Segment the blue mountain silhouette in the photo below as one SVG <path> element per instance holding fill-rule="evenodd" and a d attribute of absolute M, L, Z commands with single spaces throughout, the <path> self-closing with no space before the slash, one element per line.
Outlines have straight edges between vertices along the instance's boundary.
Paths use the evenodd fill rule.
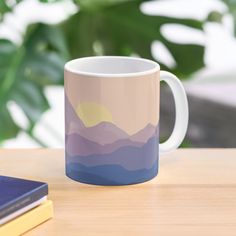
<path fill-rule="evenodd" d="M 86 183 L 90 183 L 100 185 L 119 185 L 139 183 L 146 181 L 156 176 L 158 171 L 158 162 L 156 161 L 150 169 L 141 169 L 132 171 L 128 171 L 124 168 L 118 165 L 105 165 L 90 167 L 77 163 L 69 163 L 66 168 L 66 175 L 75 180 L 79 180 L 81 182 Z"/>

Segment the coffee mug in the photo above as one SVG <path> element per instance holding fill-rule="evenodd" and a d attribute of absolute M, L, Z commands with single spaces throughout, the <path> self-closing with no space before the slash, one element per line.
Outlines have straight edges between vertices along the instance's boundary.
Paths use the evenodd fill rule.
<path fill-rule="evenodd" d="M 76 59 L 65 63 L 65 141 L 66 175 L 72 179 L 80 182 L 98 185 L 124 185 L 144 182 L 156 176 L 158 172 L 159 153 L 164 153 L 177 148 L 181 143 L 186 133 L 188 121 L 188 105 L 186 95 L 183 86 L 176 76 L 168 72 L 160 71 L 160 66 L 156 62 L 146 59 L 132 57 L 110 56 L 97 56 Z M 170 87 L 174 95 L 176 114 L 175 126 L 170 137 L 166 142 L 159 144 L 159 113 L 160 81 L 165 81 Z"/>

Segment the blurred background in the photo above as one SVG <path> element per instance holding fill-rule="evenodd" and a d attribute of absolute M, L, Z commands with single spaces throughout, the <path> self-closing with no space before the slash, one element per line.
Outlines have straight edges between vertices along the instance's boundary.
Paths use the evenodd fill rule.
<path fill-rule="evenodd" d="M 188 95 L 190 111 L 190 121 L 187 135 L 182 147 L 236 147 L 236 0 L 159 0 L 153 1 L 133 0 L 0 0 L 0 146 L 9 148 L 28 147 L 64 147 L 64 113 L 63 66 L 66 61 L 78 57 L 94 55 L 128 55 L 149 58 L 158 62 L 162 69 L 175 73 L 183 82 Z M 165 140 L 169 135 L 173 127 L 175 111 L 172 96 L 168 88 L 163 83 L 161 91 L 161 141 Z"/>

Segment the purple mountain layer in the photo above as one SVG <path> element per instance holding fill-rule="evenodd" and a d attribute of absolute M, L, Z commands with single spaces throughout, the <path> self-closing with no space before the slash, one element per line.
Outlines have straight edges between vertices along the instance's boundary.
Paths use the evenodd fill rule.
<path fill-rule="evenodd" d="M 66 119 L 66 135 L 77 134 L 82 137 L 83 137 L 93 142 L 103 145 L 116 142 L 118 140 L 122 139 L 126 139 L 130 136 L 128 134 L 117 127 L 111 123 L 107 122 L 102 122 L 97 125 L 92 127 L 86 128 L 83 123 L 77 115 L 73 109 L 67 97 L 65 95 Z"/>
<path fill-rule="evenodd" d="M 156 134 L 157 134 L 157 128 L 154 126 L 150 124 L 148 124 L 148 125 L 138 132 L 130 137 L 131 140 L 135 142 L 137 142 L 146 143 L 150 137 L 151 137 Z"/>
<path fill-rule="evenodd" d="M 105 154 L 110 153 L 124 146 L 134 146 L 139 147 L 143 145 L 143 143 L 131 141 L 130 139 L 124 139 L 118 140 L 113 143 L 104 145 L 91 141 L 77 134 L 69 134 L 71 135 L 66 135 L 66 148 L 68 153 L 73 156 L 78 155 L 82 156 L 86 156 L 96 154 Z"/>
<path fill-rule="evenodd" d="M 114 143 L 115 142 L 122 139 L 126 139 L 130 136 L 129 135 L 111 123 L 107 122 L 102 122 L 97 125 L 92 127 L 81 130 L 79 134 L 84 137 L 88 139 L 96 142 L 102 145 Z"/>
<path fill-rule="evenodd" d="M 111 153 L 105 154 L 94 154 L 89 156 L 83 157 L 85 156 L 75 155 L 76 156 L 70 155 L 67 151 L 66 158 L 67 163 L 76 163 L 84 165 L 88 167 L 99 166 L 107 166 L 109 169 L 109 165 L 117 165 L 122 167 L 127 170 L 131 170 L 150 169 L 154 164 L 157 160 L 158 156 L 158 141 L 156 135 L 147 141 L 144 145 L 140 147 L 130 146 L 124 146 Z"/>
<path fill-rule="evenodd" d="M 102 145 L 93 141 L 87 139 L 83 137 L 78 134 L 72 134 L 66 135 L 66 145 L 67 151 L 70 155 L 75 156 L 75 155 L 86 156 L 94 154 L 105 154 L 110 153 L 122 147 L 127 146 L 142 147 L 145 143 L 134 140 L 139 140 L 138 138 L 143 134 L 147 135 L 146 136 L 145 138 L 149 139 L 154 136 L 156 137 L 157 132 L 157 128 L 153 129 L 154 128 L 149 125 L 143 129 L 135 135 L 128 138 L 118 140 L 112 143 L 104 145 Z"/>
<path fill-rule="evenodd" d="M 113 143 L 119 140 L 129 139 L 135 142 L 145 143 L 151 137 L 155 134 L 157 130 L 155 126 L 149 124 L 140 131 L 135 134 L 130 136 L 125 132 L 111 123 L 107 122 L 102 122 L 95 126 L 88 128 L 85 127 L 83 123 L 80 119 L 75 112 L 66 95 L 65 96 L 65 104 L 66 120 L 65 125 L 66 131 L 66 135 L 77 134 L 82 137 L 91 141 L 102 145 L 109 144 Z"/>
<path fill-rule="evenodd" d="M 69 101 L 66 95 L 65 93 L 65 95 L 65 128 L 65 133 L 67 134 L 71 132 L 78 132 L 86 127 L 84 125 L 82 122 L 78 117 Z"/>

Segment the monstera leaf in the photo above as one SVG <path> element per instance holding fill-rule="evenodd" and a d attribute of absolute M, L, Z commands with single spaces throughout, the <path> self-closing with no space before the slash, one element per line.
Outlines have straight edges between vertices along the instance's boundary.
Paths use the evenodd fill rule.
<path fill-rule="evenodd" d="M 49 108 L 49 104 L 44 94 L 44 87 L 50 85 L 59 84 L 63 84 L 63 66 L 68 57 L 64 42 L 63 37 L 58 29 L 54 27 L 49 27 L 45 25 L 40 24 L 29 27 L 29 28 L 22 46 L 15 46 L 12 42 L 5 40 L 0 40 L 0 124 L 0 141 L 6 139 L 16 136 L 21 128 L 14 121 L 9 111 L 7 106 L 10 101 L 14 101 L 22 110 L 29 121 L 29 126 L 26 130 L 31 133 L 34 126 L 44 111 L 45 111 Z"/>
<path fill-rule="evenodd" d="M 0 21 L 2 18 L 3 14 L 12 10 L 12 7 L 8 5 L 6 1 L 0 1 Z"/>
<path fill-rule="evenodd" d="M 17 4 L 21 1 L 23 0 L 18 0 L 10 1 L 4 0 L 0 0 L 0 23 L 1 21 L 2 20 L 5 13 L 10 12 L 12 11 Z"/>
<path fill-rule="evenodd" d="M 44 87 L 51 85 L 63 85 L 63 66 L 66 60 L 84 56 L 97 55 L 135 55 L 147 58 L 154 59 L 151 50 L 151 45 L 153 41 L 157 40 L 162 42 L 171 53 L 176 62 L 176 67 L 172 68 L 167 68 L 166 65 L 161 65 L 162 69 L 168 69 L 183 78 L 187 78 L 190 74 L 203 67 L 203 58 L 204 50 L 203 46 L 191 44 L 178 44 L 171 41 L 164 37 L 161 33 L 161 28 L 167 24 L 179 24 L 196 29 L 202 30 L 202 22 L 190 19 L 180 19 L 171 17 L 146 15 L 140 11 L 140 4 L 147 1 L 141 0 L 74 0 L 74 3 L 78 5 L 78 11 L 62 23 L 57 25 L 48 25 L 38 24 L 29 26 L 26 33 L 23 37 L 23 43 L 20 45 L 15 45 L 11 42 L 7 40 L 0 40 L 0 141 L 14 137 L 22 129 L 33 137 L 33 129 L 42 114 L 50 107 L 44 92 Z M 29 125 L 26 129 L 19 126 L 14 120 L 14 115 L 9 112 L 8 106 L 11 101 L 15 102 L 21 109 L 29 121 Z M 0 22 L 4 13 L 12 10 L 14 6 L 6 5 L 11 1 L 0 1 Z M 38 0 L 45 4 L 61 0 Z M 16 0 L 15 5 L 21 0 Z"/>
<path fill-rule="evenodd" d="M 234 22 L 234 34 L 236 37 L 236 0 L 223 0 L 223 1 L 228 7 L 228 12 L 232 15 Z"/>
<path fill-rule="evenodd" d="M 154 59 L 151 52 L 151 43 L 155 40 L 159 40 L 168 48 L 176 62 L 177 66 L 171 71 L 185 79 L 190 74 L 204 66 L 203 59 L 204 50 L 203 46 L 190 44 L 180 44 L 174 43 L 165 38 L 161 33 L 161 27 L 166 24 L 174 23 L 191 27 L 195 29 L 202 29 L 202 22 L 196 20 L 186 19 L 180 19 L 162 16 L 154 16 L 146 15 L 140 11 L 140 4 L 146 1 L 134 0 L 129 1 L 125 0 L 98 0 L 97 2 L 86 0 L 76 0 L 82 6 L 80 11 L 65 22 L 62 26 L 70 48 L 70 53 L 73 58 L 91 55 L 101 54 L 108 55 L 127 55 L 136 54 L 142 57 Z M 162 64 L 162 68 L 171 70 L 171 69 Z"/>

